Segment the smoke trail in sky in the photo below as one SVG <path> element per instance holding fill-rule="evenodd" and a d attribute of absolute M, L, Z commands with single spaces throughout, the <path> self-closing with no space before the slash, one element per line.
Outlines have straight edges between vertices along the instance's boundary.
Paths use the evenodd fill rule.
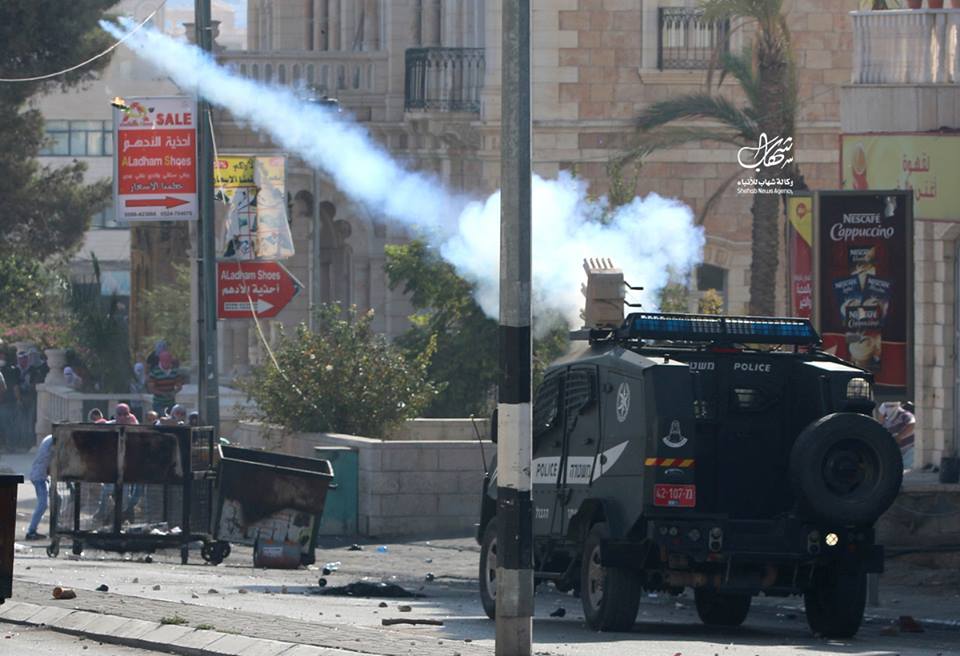
<path fill-rule="evenodd" d="M 198 93 L 258 131 L 268 133 L 277 145 L 327 173 L 343 193 L 377 214 L 408 227 L 413 234 L 425 237 L 460 274 L 477 285 L 477 300 L 489 316 L 497 317 L 499 273 L 499 192 L 482 201 L 449 192 L 435 176 L 409 170 L 400 164 L 357 123 L 330 108 L 303 101 L 291 88 L 262 84 L 221 67 L 201 49 L 175 40 L 155 30 L 143 28 L 131 36 L 125 44 L 166 73 L 184 92 Z M 699 260 L 704 241 L 702 230 L 694 225 L 692 211 L 681 202 L 653 194 L 606 213 L 606 222 L 596 220 L 607 210 L 604 202 L 588 199 L 586 184 L 563 173 L 557 180 L 533 179 L 533 265 L 534 311 L 537 316 L 560 315 L 575 327 L 584 301 L 579 289 L 584 277 L 581 263 L 586 257 L 608 257 L 623 270 L 629 283 L 647 288 L 638 298 L 651 308 L 655 305 L 653 293 L 667 283 L 668 271 L 688 272 Z M 100 26 L 118 38 L 126 36 L 136 24 L 121 18 L 121 27 L 102 21 Z"/>

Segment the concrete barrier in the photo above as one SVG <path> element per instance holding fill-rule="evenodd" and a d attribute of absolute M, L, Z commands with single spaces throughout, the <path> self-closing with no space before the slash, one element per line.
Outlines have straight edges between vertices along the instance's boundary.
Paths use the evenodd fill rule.
<path fill-rule="evenodd" d="M 312 456 L 316 447 L 346 447 L 357 451 L 359 475 L 358 506 L 358 531 L 360 535 L 390 537 L 418 534 L 466 534 L 473 530 L 479 519 L 481 485 L 484 472 L 484 460 L 488 465 L 495 452 L 495 445 L 486 440 L 384 440 L 330 433 L 293 433 L 276 426 L 241 421 L 231 439 L 240 446 L 276 450 L 297 455 Z"/>

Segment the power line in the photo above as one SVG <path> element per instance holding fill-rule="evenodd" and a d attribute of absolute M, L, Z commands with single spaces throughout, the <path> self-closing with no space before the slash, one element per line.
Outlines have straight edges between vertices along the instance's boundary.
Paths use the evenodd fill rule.
<path fill-rule="evenodd" d="M 53 78 L 73 71 L 83 67 L 96 60 L 107 55 L 131 37 L 152 19 L 160 10 L 166 4 L 167 0 L 162 0 L 161 4 L 146 18 L 131 31 L 122 38 L 105 50 L 81 63 L 59 71 L 39 76 L 20 78 L 0 78 L 0 83 L 34 82 Z"/>

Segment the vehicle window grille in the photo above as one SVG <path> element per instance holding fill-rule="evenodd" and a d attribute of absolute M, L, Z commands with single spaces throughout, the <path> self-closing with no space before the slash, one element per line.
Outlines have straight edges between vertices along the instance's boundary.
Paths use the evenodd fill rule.
<path fill-rule="evenodd" d="M 740 410 L 759 410 L 766 404 L 766 400 L 760 390 L 749 388 L 733 388 L 733 397 L 736 408 Z"/>
<path fill-rule="evenodd" d="M 559 406 L 559 388 L 560 376 L 554 376 L 543 381 L 538 390 L 533 409 L 533 430 L 535 434 L 548 430 L 556 425 Z"/>
<path fill-rule="evenodd" d="M 576 413 L 594 399 L 594 376 L 592 371 L 586 370 L 573 370 L 568 373 L 565 385 L 565 411 L 570 415 Z"/>
<path fill-rule="evenodd" d="M 712 419 L 714 416 L 714 405 L 712 402 L 705 400 L 694 400 L 694 415 L 696 420 L 703 420 Z"/>

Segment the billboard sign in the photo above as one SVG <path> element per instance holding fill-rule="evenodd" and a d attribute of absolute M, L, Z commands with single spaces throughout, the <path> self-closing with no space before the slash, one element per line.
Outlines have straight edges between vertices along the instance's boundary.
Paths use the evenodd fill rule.
<path fill-rule="evenodd" d="M 843 134 L 841 138 L 841 188 L 849 190 L 882 190 L 887 189 L 908 190 L 912 192 L 914 204 L 914 216 L 920 219 L 956 220 L 960 204 L 960 136 L 953 134 L 904 134 L 896 135 L 874 134 Z"/>
<path fill-rule="evenodd" d="M 824 341 L 824 349 L 874 373 L 877 396 L 881 398 L 910 398 L 912 362 L 912 193 L 908 191 L 880 192 L 822 192 L 818 195 L 815 239 L 817 258 L 817 299 L 815 315 Z"/>
<path fill-rule="evenodd" d="M 194 220 L 198 219 L 197 174 L 196 102 L 190 97 L 142 97 L 127 99 L 125 108 L 114 108 L 115 173 L 114 178 L 116 217 L 122 221 L 151 221 Z"/>
<path fill-rule="evenodd" d="M 216 243 L 218 257 L 233 260 L 280 260 L 294 256 L 294 248 L 287 213 L 285 177 L 285 158 L 280 156 L 227 155 L 217 158 L 214 163 L 215 215 L 217 228 Z"/>
<path fill-rule="evenodd" d="M 218 319 L 233 319 L 268 318 L 275 317 L 300 291 L 302 285 L 280 262 L 233 262 L 219 261 L 217 265 L 217 309 Z"/>
<path fill-rule="evenodd" d="M 813 309 L 812 235 L 813 229 L 813 198 L 809 196 L 792 196 L 787 199 L 788 231 L 788 252 L 790 284 L 791 316 L 811 318 Z"/>

